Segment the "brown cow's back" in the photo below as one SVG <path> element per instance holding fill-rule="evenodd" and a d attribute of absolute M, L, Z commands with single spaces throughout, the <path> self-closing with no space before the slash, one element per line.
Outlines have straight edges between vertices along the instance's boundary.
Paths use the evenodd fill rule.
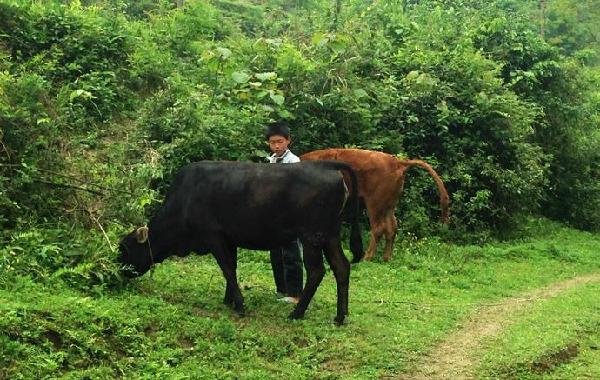
<path fill-rule="evenodd" d="M 301 160 L 336 160 L 345 162 L 351 165 L 357 174 L 359 189 L 359 194 L 363 199 L 382 190 L 391 193 L 396 193 L 392 188 L 398 185 L 398 175 L 403 173 L 397 173 L 399 168 L 398 161 L 395 157 L 387 153 L 357 149 L 332 148 L 328 149 L 314 151 L 301 155 Z M 378 187 L 381 190 L 377 191 Z"/>
<path fill-rule="evenodd" d="M 310 152 L 302 155 L 300 160 L 336 160 L 345 162 L 351 165 L 356 173 L 358 181 L 358 191 L 366 206 L 371 228 L 371 240 L 365 256 L 366 260 L 372 259 L 381 236 L 385 234 L 386 240 L 386 246 L 384 252 L 384 260 L 390 260 L 393 248 L 393 242 L 396 233 L 397 223 L 395 216 L 395 208 L 403 190 L 405 171 L 413 166 L 418 166 L 428 171 L 436 183 L 440 194 L 440 203 L 442 211 L 442 219 L 443 223 L 448 223 L 448 209 L 449 197 L 442 181 L 433 168 L 421 160 L 399 160 L 395 157 L 387 153 L 358 149 L 333 148 Z"/>

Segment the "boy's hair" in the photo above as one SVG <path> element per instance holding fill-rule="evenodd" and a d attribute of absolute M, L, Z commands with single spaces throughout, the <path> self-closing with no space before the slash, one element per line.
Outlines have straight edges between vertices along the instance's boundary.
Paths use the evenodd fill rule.
<path fill-rule="evenodd" d="M 265 131 L 265 136 L 267 140 L 271 137 L 275 135 L 282 136 L 289 140 L 290 136 L 290 132 L 287 121 L 278 121 L 272 123 L 268 125 Z"/>

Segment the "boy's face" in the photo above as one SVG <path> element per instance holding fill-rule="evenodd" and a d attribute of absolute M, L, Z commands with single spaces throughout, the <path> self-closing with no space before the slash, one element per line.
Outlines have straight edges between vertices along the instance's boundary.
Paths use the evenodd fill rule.
<path fill-rule="evenodd" d="M 289 145 L 291 141 L 289 137 L 285 137 L 280 135 L 274 135 L 270 137 L 268 141 L 271 152 L 275 153 L 276 156 L 280 156 L 287 150 Z"/>

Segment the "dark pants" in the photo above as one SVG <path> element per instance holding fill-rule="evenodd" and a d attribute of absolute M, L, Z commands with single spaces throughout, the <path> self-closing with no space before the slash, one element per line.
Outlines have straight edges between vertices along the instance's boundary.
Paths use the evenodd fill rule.
<path fill-rule="evenodd" d="M 296 238 L 288 244 L 280 248 L 270 251 L 271 264 L 278 294 L 279 292 L 291 297 L 299 297 L 303 288 L 303 276 L 302 257 L 300 251 L 299 242 Z"/>

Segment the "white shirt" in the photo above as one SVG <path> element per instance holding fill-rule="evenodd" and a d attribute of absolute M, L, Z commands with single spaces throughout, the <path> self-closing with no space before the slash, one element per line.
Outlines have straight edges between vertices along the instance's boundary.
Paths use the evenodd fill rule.
<path fill-rule="evenodd" d="M 277 156 L 274 154 L 268 157 L 269 163 L 295 163 L 300 162 L 300 158 L 294 154 L 288 149 L 281 156 Z"/>

